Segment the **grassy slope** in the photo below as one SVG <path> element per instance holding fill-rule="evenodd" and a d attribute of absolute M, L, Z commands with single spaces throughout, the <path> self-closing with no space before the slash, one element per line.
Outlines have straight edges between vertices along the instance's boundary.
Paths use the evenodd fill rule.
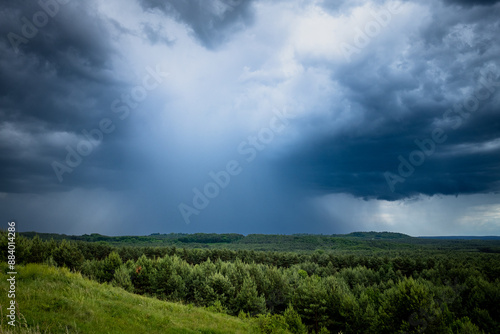
<path fill-rule="evenodd" d="M 18 266 L 16 300 L 19 306 L 19 310 L 30 328 L 39 327 L 42 333 L 167 333 L 258 333 L 253 322 L 222 314 L 213 313 L 203 309 L 135 295 L 109 285 L 102 285 L 88 280 L 67 270 L 41 265 L 30 264 L 26 266 Z M 5 317 L 8 300 L 7 295 L 6 267 L 4 262 L 1 266 L 0 281 L 0 302 L 3 315 L 1 332 L 10 329 Z"/>

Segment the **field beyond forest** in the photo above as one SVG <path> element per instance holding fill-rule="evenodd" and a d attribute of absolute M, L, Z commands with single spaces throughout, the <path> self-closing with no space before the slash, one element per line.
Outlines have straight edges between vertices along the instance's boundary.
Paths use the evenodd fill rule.
<path fill-rule="evenodd" d="M 23 232 L 16 239 L 18 314 L 22 318 L 16 331 L 41 333 L 253 333 L 500 333 L 500 240 L 496 238 L 415 238 L 400 233 L 378 232 L 358 232 L 345 235 L 317 235 L 161 234 L 113 237 L 96 234 L 77 236 Z M 5 292 L 0 297 L 3 315 L 1 331 L 10 330 L 5 317 L 7 298 Z M 1 231 L 0 247 L 3 259 L 7 259 L 7 234 Z M 6 293 L 6 260 L 3 260 L 0 285 Z"/>

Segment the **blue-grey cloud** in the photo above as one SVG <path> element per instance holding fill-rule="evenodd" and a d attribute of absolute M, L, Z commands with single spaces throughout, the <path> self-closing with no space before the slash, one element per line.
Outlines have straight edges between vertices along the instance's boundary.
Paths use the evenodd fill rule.
<path fill-rule="evenodd" d="M 141 0 L 141 3 L 144 8 L 150 10 L 159 10 L 169 16 L 171 16 L 189 26 L 198 40 L 206 47 L 212 49 L 217 47 L 222 43 L 228 40 L 232 34 L 243 29 L 247 25 L 251 24 L 253 16 L 251 5 L 252 1 L 238 0 L 211 0 L 205 1 L 201 0 L 189 2 L 178 0 L 163 1 L 155 0 Z"/>
<path fill-rule="evenodd" d="M 2 219 L 21 219 L 25 228 L 50 232 L 126 234 L 160 232 L 190 232 L 291 233 L 300 232 L 335 233 L 375 227 L 419 234 L 417 230 L 397 221 L 404 213 L 427 207 L 434 211 L 441 208 L 435 219 L 437 234 L 450 229 L 453 223 L 436 223 L 449 217 L 464 231 L 477 231 L 466 225 L 474 211 L 486 217 L 500 188 L 500 102 L 499 23 L 500 5 L 495 1 L 451 1 L 433 2 L 357 1 L 305 3 L 301 1 L 157 1 L 153 0 L 68 3 L 53 1 L 53 17 L 35 1 L 4 2 L 0 11 L 0 210 Z M 193 207 L 193 189 L 202 189 L 211 179 L 210 172 L 223 170 L 232 159 L 238 161 L 243 169 L 209 204 L 192 215 L 188 225 L 178 207 L 182 203 Z M 368 24 L 380 24 L 379 33 L 369 38 L 347 58 L 341 49 L 342 42 L 356 45 Z M 271 120 L 286 109 L 294 116 L 282 122 L 285 130 L 270 134 Z M 90 142 L 93 151 L 79 161 L 68 149 L 82 151 Z M 499 231 L 489 219 L 478 217 L 485 231 Z M 69 166 L 67 158 L 77 166 L 58 174 L 53 162 Z M 465 205 L 464 194 L 475 207 L 462 210 L 463 217 L 456 216 L 456 208 Z M 39 22 L 36 34 L 29 30 L 36 20 L 43 20 L 45 14 L 47 23 Z M 399 9 L 388 16 L 384 13 L 395 3 Z M 432 235 L 432 222 L 421 232 Z M 100 127 L 112 129 L 106 135 Z"/>
<path fill-rule="evenodd" d="M 387 53 L 382 46 L 348 64 L 333 68 L 332 81 L 339 82 L 346 92 L 342 95 L 359 115 L 341 130 L 330 133 L 316 133 L 279 165 L 289 171 L 288 178 L 307 186 L 316 187 L 325 192 L 350 193 L 358 197 L 395 200 L 419 195 L 483 193 L 500 191 L 500 175 L 498 135 L 500 128 L 500 65 L 496 56 L 500 50 L 498 36 L 499 27 L 497 18 L 500 9 L 499 5 L 491 7 L 475 7 L 450 13 L 444 8 L 437 10 L 432 19 L 416 35 L 408 37 L 410 41 L 404 55 Z M 329 111 L 304 120 L 301 126 L 308 127 L 329 121 Z M 442 141 L 434 142 L 432 133 L 438 128 L 442 133 Z M 402 177 L 398 171 L 399 165 L 405 173 Z M 455 111 L 455 104 L 466 105 Z M 411 158 L 417 161 L 417 165 L 411 165 Z M 330 108 L 336 110 L 335 100 Z M 391 173 L 388 183 L 387 172 Z"/>

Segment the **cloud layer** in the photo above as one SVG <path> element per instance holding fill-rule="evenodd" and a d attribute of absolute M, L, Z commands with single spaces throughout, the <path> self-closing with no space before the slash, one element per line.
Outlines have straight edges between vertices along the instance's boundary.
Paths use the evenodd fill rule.
<path fill-rule="evenodd" d="M 145 234 L 155 232 L 186 231 L 258 233 L 336 233 L 364 229 L 385 229 L 416 234 L 499 234 L 500 230 L 496 216 L 500 184 L 500 33 L 500 4 L 496 1 L 402 1 L 329 2 L 212 0 L 208 1 L 91 1 L 82 3 L 52 0 L 40 3 L 28 1 L 3 3 L 0 15 L 0 206 L 3 220 L 17 219 L 25 229 L 69 233 Z M 233 175 L 227 171 L 231 160 L 237 164 L 240 172 Z"/>

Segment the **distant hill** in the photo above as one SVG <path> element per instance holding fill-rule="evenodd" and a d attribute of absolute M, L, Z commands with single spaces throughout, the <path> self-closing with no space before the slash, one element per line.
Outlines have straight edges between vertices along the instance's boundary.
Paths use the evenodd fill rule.
<path fill-rule="evenodd" d="M 500 240 L 500 236 L 421 236 L 417 238 L 428 239 L 432 239 L 451 240 Z"/>
<path fill-rule="evenodd" d="M 368 239 L 396 239 L 411 238 L 411 236 L 405 234 L 392 232 L 377 232 L 371 231 L 369 232 L 354 232 L 344 235 L 346 237 L 367 238 Z"/>

